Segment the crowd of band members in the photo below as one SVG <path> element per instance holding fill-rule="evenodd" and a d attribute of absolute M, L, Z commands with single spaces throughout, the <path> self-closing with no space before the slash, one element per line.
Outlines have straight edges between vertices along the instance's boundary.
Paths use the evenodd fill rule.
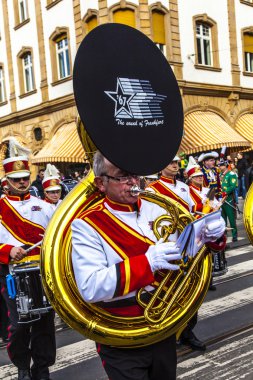
<path fill-rule="evenodd" d="M 163 193 L 172 197 L 178 201 L 187 209 L 192 212 L 197 211 L 201 213 L 203 205 L 199 203 L 195 191 L 198 190 L 198 195 L 204 199 L 206 194 L 205 188 L 215 187 L 216 198 L 219 202 L 226 194 L 227 203 L 222 205 L 222 214 L 226 222 L 228 217 L 232 231 L 233 241 L 237 240 L 236 218 L 234 210 L 228 203 L 234 206 L 238 203 L 238 197 L 245 198 L 247 189 L 253 181 L 253 162 L 250 167 L 242 153 L 237 153 L 237 159 L 233 160 L 228 156 L 219 160 L 218 154 L 213 155 L 214 152 L 210 152 L 195 158 L 196 165 L 202 165 L 197 176 L 196 170 L 192 176 L 189 167 L 182 167 L 182 160 L 178 156 L 158 175 L 152 175 L 144 178 L 143 186 L 148 187 L 149 190 Z M 45 169 L 40 169 L 37 176 L 36 180 L 32 182 L 30 189 L 36 196 L 47 201 L 49 203 L 55 205 L 59 203 L 59 198 L 63 199 L 69 190 L 62 180 L 57 184 L 57 188 L 48 191 L 43 185 Z M 196 337 L 192 331 L 197 322 L 197 312 L 189 323 L 187 327 L 181 335 L 180 340 L 181 343 L 190 345 L 194 349 L 201 350 L 205 350 L 205 344 L 198 339 Z M 4 344 L 8 342 L 7 329 L 8 322 L 6 305 L 2 296 L 0 300 L 1 311 L 0 315 L 1 321 L 1 328 L 0 332 Z M 86 175 L 88 170 L 87 169 L 81 174 L 77 172 L 67 178 L 74 181 L 74 186 L 80 179 Z M 9 192 L 3 179 L 1 182 L 2 192 L 2 196 Z M 184 165 L 187 161 L 186 157 L 183 158 Z M 209 176 L 210 170 L 215 176 Z"/>
<path fill-rule="evenodd" d="M 226 155 L 225 159 L 228 163 L 228 169 L 236 175 L 237 179 L 237 185 L 235 190 L 235 194 L 234 194 L 237 205 L 238 203 L 238 197 L 245 199 L 246 193 L 253 181 L 253 161 L 246 158 L 245 154 L 239 151 L 234 158 L 231 158 L 231 155 Z M 185 164 L 183 160 L 180 160 L 180 168 L 178 178 L 182 181 L 187 183 L 188 177 L 187 179 L 187 174 L 184 166 Z M 219 160 L 216 160 L 215 166 L 219 165 L 218 164 Z M 195 160 L 198 161 L 198 156 L 194 156 Z"/>

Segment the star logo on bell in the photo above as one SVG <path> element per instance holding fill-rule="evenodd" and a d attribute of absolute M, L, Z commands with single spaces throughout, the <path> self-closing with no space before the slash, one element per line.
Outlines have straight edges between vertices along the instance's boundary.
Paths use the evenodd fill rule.
<path fill-rule="evenodd" d="M 135 95 L 131 93 L 127 93 L 123 88 L 120 80 L 117 77 L 117 84 L 116 91 L 105 91 L 105 92 L 115 103 L 115 112 L 114 116 L 116 117 L 118 116 L 122 117 L 126 113 L 125 117 L 133 117 L 129 104 Z"/>
<path fill-rule="evenodd" d="M 120 119 L 163 119 L 164 115 L 161 107 L 161 103 L 163 103 L 167 97 L 154 91 L 149 80 L 145 80 L 117 77 L 116 91 L 103 91 L 107 96 L 115 102 L 115 108 L 114 117 Z"/>

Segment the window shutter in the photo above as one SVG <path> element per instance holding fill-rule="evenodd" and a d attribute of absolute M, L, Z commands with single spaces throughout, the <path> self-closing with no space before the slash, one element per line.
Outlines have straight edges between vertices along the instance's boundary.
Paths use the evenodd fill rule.
<path fill-rule="evenodd" d="M 253 53 L 253 35 L 246 33 L 244 35 L 244 52 L 246 52 Z"/>
<path fill-rule="evenodd" d="M 93 29 L 98 25 L 97 17 L 96 16 L 92 16 L 86 23 L 87 27 L 87 31 L 89 32 Z"/>
<path fill-rule="evenodd" d="M 152 14 L 152 21 L 153 31 L 154 43 L 157 43 L 165 45 L 165 35 L 164 18 L 164 14 L 160 13 L 162 12 L 153 11 Z"/>
<path fill-rule="evenodd" d="M 115 11 L 113 15 L 113 19 L 115 23 L 119 23 L 127 25 L 135 28 L 135 12 L 129 9 L 125 9 L 127 10 L 121 10 Z"/>

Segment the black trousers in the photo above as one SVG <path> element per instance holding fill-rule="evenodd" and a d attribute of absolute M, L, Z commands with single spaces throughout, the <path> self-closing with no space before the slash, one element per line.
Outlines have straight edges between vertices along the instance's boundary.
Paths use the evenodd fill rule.
<path fill-rule="evenodd" d="M 49 377 L 49 371 L 48 367 L 54 364 L 56 355 L 55 329 L 54 322 L 54 312 L 52 311 L 42 315 L 40 320 L 26 324 L 18 324 L 19 319 L 17 311 L 16 300 L 10 299 L 7 292 L 5 275 L 6 273 L 6 267 L 5 270 L 1 270 L 0 280 L 1 284 L 1 292 L 6 302 L 9 313 L 10 324 L 8 329 L 9 331 L 9 342 L 7 346 L 8 355 L 13 364 L 20 369 L 26 369 L 30 368 L 32 358 L 33 364 L 31 369 L 33 380 Z"/>
<path fill-rule="evenodd" d="M 99 344 L 97 344 L 97 350 L 105 370 L 110 380 L 176 380 L 176 374 L 177 359 L 176 348 L 176 337 L 174 335 L 162 341 L 146 347 L 130 349 L 125 349 Z"/>
<path fill-rule="evenodd" d="M 188 322 L 187 325 L 183 331 L 182 330 L 181 337 L 185 338 L 188 338 L 191 331 L 193 330 L 197 323 L 198 317 L 198 312 L 196 312 L 193 316 Z"/>
<path fill-rule="evenodd" d="M 5 341 L 8 337 L 8 330 L 9 322 L 8 311 L 6 303 L 2 293 L 0 293 L 0 335 Z"/>

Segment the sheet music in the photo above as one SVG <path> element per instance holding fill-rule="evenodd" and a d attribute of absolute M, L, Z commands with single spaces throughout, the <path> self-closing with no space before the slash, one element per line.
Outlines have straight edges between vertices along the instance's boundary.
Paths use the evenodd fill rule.
<path fill-rule="evenodd" d="M 221 217 L 221 211 L 219 210 L 208 214 L 194 221 L 186 226 L 184 230 L 181 234 L 177 241 L 177 245 L 180 249 L 180 254 L 186 249 L 186 255 L 194 257 L 203 245 L 208 241 L 205 237 L 205 231 L 207 224 L 211 223 L 215 221 L 219 221 Z"/>

